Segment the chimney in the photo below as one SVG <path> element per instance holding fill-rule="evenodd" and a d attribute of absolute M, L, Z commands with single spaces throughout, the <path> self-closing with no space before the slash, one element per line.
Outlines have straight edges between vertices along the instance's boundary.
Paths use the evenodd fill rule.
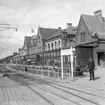
<path fill-rule="evenodd" d="M 94 17 L 95 15 L 101 24 L 103 22 L 102 15 L 102 10 L 98 10 L 94 12 Z"/>
<path fill-rule="evenodd" d="M 58 30 L 61 31 L 61 27 L 58 27 Z"/>
<path fill-rule="evenodd" d="M 71 26 L 72 28 L 72 23 L 67 23 L 66 25 L 66 29 L 70 28 Z"/>

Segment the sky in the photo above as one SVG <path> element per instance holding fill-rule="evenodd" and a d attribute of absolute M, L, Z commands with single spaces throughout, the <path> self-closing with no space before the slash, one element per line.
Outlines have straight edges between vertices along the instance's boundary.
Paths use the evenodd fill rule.
<path fill-rule="evenodd" d="M 8 27 L 7 25 L 0 25 L 0 58 L 6 57 L 7 56 L 13 54 L 13 52 L 17 52 L 19 47 L 20 49 L 23 45 L 25 36 L 31 36 L 34 34 L 36 35 L 37 34 L 38 26 L 48 28 L 57 28 L 59 27 L 66 28 L 66 23 L 72 23 L 73 26 L 77 26 L 78 25 L 81 14 L 95 15 L 94 14 L 94 12 L 100 9 L 102 10 L 102 13 L 104 17 L 105 15 L 105 0 L 0 0 L 0 23 L 6 22 L 7 23 L 11 25 L 9 27 L 17 27 L 18 32 L 17 30 L 16 32 L 14 28 L 9 29 L 1 28 L 4 27 Z M 36 31 L 34 32 L 36 33 L 31 33 L 31 29 L 32 28 Z M 4 29 L 6 30 L 3 30 Z"/>

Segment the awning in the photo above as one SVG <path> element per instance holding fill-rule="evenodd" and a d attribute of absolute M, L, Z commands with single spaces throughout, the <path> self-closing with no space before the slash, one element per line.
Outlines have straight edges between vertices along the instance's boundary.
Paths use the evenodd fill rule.
<path fill-rule="evenodd" d="M 91 41 L 93 42 L 86 42 L 78 44 L 75 44 L 75 47 L 82 46 L 93 46 L 93 43 L 96 41 Z"/>
<path fill-rule="evenodd" d="M 105 52 L 105 44 L 99 44 L 98 49 L 97 47 L 97 52 Z"/>

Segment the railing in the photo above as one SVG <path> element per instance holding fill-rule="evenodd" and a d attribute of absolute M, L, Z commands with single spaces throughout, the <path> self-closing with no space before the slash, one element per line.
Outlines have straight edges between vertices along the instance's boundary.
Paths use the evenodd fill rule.
<path fill-rule="evenodd" d="M 53 77 L 57 78 L 61 78 L 61 67 L 57 67 L 47 66 L 40 66 L 26 65 L 14 64 L 10 64 L 11 68 L 22 71 L 25 71 L 25 66 L 27 66 L 27 72 L 28 72 L 39 75 Z M 64 78 L 65 78 L 69 79 L 71 76 L 71 72 L 70 67 L 64 67 L 64 73 L 63 71 Z"/>

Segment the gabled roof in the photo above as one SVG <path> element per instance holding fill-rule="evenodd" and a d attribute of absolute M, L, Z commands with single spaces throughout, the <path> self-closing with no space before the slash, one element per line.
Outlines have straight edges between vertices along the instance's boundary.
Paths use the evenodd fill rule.
<path fill-rule="evenodd" d="M 103 23 L 100 23 L 96 16 L 88 15 L 86 15 L 82 14 L 81 16 L 83 19 L 87 27 L 90 32 L 105 32 L 105 28 L 103 26 L 104 21 Z"/>
<path fill-rule="evenodd" d="M 28 46 L 29 45 L 31 44 L 31 36 L 25 36 L 25 40 Z"/>
<path fill-rule="evenodd" d="M 67 32 L 67 34 L 71 35 L 75 35 L 75 30 L 78 28 L 76 27 L 70 27 L 66 29 L 59 29 L 61 30 L 57 29 L 59 30 L 53 34 L 53 35 L 48 38 L 47 39 L 47 40 L 53 38 L 60 36 L 63 32 Z"/>
<path fill-rule="evenodd" d="M 49 28 L 45 28 L 39 27 L 40 32 L 42 39 L 47 39 L 51 36 L 56 32 L 59 30 L 57 29 Z"/>
<path fill-rule="evenodd" d="M 51 39 L 57 37 L 59 37 L 63 31 L 61 30 L 59 30 L 56 32 L 51 36 L 46 40 Z"/>

